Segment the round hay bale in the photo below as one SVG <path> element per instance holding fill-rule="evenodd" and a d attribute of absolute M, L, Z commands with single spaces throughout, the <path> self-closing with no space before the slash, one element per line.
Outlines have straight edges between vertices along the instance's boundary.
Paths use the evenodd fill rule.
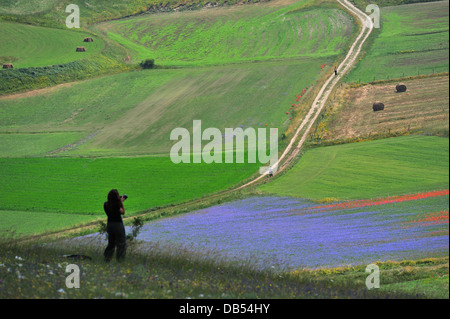
<path fill-rule="evenodd" d="M 397 92 L 405 92 L 407 89 L 406 85 L 404 83 L 400 83 L 396 85 L 396 88 Z"/>
<path fill-rule="evenodd" d="M 373 110 L 374 112 L 379 111 L 385 110 L 384 109 L 385 105 L 383 103 L 379 102 L 375 102 L 373 105 Z"/>
<path fill-rule="evenodd" d="M 87 51 L 85 47 L 77 47 L 76 52 L 86 52 Z"/>
<path fill-rule="evenodd" d="M 84 40 L 84 42 L 95 42 L 92 40 L 94 39 L 90 37 L 86 37 Z"/>
<path fill-rule="evenodd" d="M 13 64 L 9 63 L 7 64 L 3 64 L 3 69 L 13 69 L 14 68 Z"/>

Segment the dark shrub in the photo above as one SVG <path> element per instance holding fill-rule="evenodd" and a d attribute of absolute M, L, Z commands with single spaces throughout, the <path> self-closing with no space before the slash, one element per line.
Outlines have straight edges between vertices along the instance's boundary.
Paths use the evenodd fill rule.
<path fill-rule="evenodd" d="M 140 64 L 140 66 L 144 69 L 153 69 L 155 65 L 154 60 L 155 59 L 147 59 L 143 61 Z"/>

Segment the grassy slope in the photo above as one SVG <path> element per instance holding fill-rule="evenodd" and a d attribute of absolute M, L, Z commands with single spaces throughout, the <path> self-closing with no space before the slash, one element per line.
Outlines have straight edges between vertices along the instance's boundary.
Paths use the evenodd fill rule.
<path fill-rule="evenodd" d="M 13 15 L 33 14 L 52 9 L 56 5 L 59 0 L 42 0 L 38 2 L 34 1 L 33 2 L 26 0 L 2 0 L 0 7 L 0 14 L 15 14 Z"/>
<path fill-rule="evenodd" d="M 51 132 L 53 133 L 35 133 L 13 134 L 0 134 L 0 154 L 7 157 L 37 156 L 55 151 L 65 145 L 69 145 L 75 141 L 82 140 L 85 136 L 85 134 L 81 132 L 65 132 L 57 133 Z"/>
<path fill-rule="evenodd" d="M 443 72 L 448 72 L 449 46 L 449 26 L 448 1 L 438 1 L 440 2 L 412 4 L 381 8 L 381 29 L 375 31 L 374 40 L 366 55 L 346 79 L 347 82 L 367 82 L 378 80 L 397 78 L 404 76 L 410 76 Z"/>
<path fill-rule="evenodd" d="M 287 298 L 298 297 L 349 297 L 349 293 L 355 297 L 367 297 L 368 293 L 364 285 L 364 281 L 367 275 L 364 271 L 364 266 L 360 269 L 336 270 L 315 273 L 305 272 L 294 275 L 303 278 L 298 280 L 289 276 L 286 280 L 279 281 L 281 277 L 263 276 L 256 274 L 251 275 L 240 270 L 230 273 L 228 269 L 220 272 L 213 266 L 199 269 L 199 265 L 196 261 L 191 268 L 182 263 L 180 268 L 172 268 L 168 269 L 166 265 L 174 265 L 173 258 L 162 261 L 151 256 L 147 260 L 137 263 L 135 258 L 131 259 L 131 263 L 124 267 L 117 268 L 118 272 L 113 274 L 117 279 L 118 287 L 110 286 L 106 289 L 97 285 L 106 282 L 111 283 L 111 268 L 108 267 L 108 279 L 101 276 L 107 272 L 99 266 L 100 260 L 95 260 L 83 283 L 87 284 L 86 289 L 68 291 L 89 299 L 96 296 L 109 297 L 118 297 L 117 292 L 123 292 L 123 288 L 127 287 L 126 296 L 137 297 L 197 297 L 200 293 L 212 298 L 235 297 L 283 297 Z M 389 286 L 385 286 L 388 294 L 396 290 L 406 290 L 410 296 L 417 296 L 418 292 L 423 297 L 439 297 L 448 298 L 448 260 L 435 263 L 444 265 L 439 268 L 431 262 L 427 261 L 415 268 L 408 264 L 388 264 L 384 266 L 392 275 L 389 279 Z M 31 257 L 31 262 L 26 261 L 25 268 L 20 264 L 20 271 L 31 270 L 26 276 L 35 279 L 18 282 L 15 265 L 10 273 L 12 277 L 4 280 L 1 292 L 7 293 L 1 297 L 7 298 L 16 297 L 52 297 L 57 298 L 62 296 L 54 287 L 65 287 L 63 282 L 64 276 L 43 275 L 37 268 L 33 269 L 28 266 L 40 265 L 43 260 L 53 260 L 55 253 L 31 255 L 31 251 L 24 251 L 25 255 Z M 414 285 L 414 281 L 426 281 L 427 286 L 433 287 L 425 291 Z M 152 273 L 160 273 L 160 279 L 155 280 L 148 278 L 149 268 Z M 20 252 L 16 248 L 13 252 L 1 253 L 5 256 L 15 256 Z M 49 263 L 54 270 L 58 269 L 59 259 Z M 6 265 L 17 264 L 17 260 L 7 260 Z M 179 283 L 174 290 L 170 284 L 174 282 Z M 348 283 L 356 283 L 363 287 L 355 289 L 354 285 Z M 334 282 L 333 289 L 330 289 L 330 279 Z M 437 281 L 429 277 L 441 276 Z M 143 283 L 137 288 L 133 283 Z M 121 278 L 126 278 L 126 286 Z M 400 283 L 409 279 L 409 283 Z M 249 278 L 255 279 L 250 284 Z M 134 285 L 128 284 L 130 279 Z M 444 296 L 438 293 L 444 291 Z M 387 297 L 384 292 L 381 297 Z M 101 256 L 97 251 L 95 255 Z M 92 265 L 87 265 L 87 270 Z M 76 297 L 71 295 L 66 297 Z"/>
<path fill-rule="evenodd" d="M 166 20 L 166 24 L 161 25 L 158 30 L 164 34 L 172 30 L 172 23 L 178 28 L 188 27 L 196 32 L 191 22 L 197 20 L 207 23 L 197 25 L 198 30 L 203 30 L 211 23 L 215 25 L 215 33 L 208 34 L 219 39 L 231 29 L 213 21 L 224 21 L 231 16 L 232 24 L 245 27 L 241 34 L 246 37 L 247 46 L 234 46 L 233 50 L 239 56 L 248 54 L 247 47 L 265 46 L 258 36 L 255 44 L 250 43 L 249 31 L 259 19 L 271 24 L 272 30 L 265 35 L 269 43 L 284 42 L 283 38 L 287 31 L 297 33 L 291 24 L 285 30 L 286 20 L 304 18 L 302 23 L 315 24 L 314 32 L 294 46 L 298 50 L 303 47 L 305 55 L 314 54 L 317 58 L 303 57 L 268 63 L 248 64 L 240 63 L 222 67 L 179 70 L 158 70 L 117 75 L 56 89 L 47 94 L 15 99 L 0 99 L 2 107 L 0 124 L 3 132 L 40 133 L 26 136 L 17 134 L 17 142 L 25 142 L 32 147 L 29 154 L 24 153 L 24 146 L 14 142 L 14 135 L 2 135 L 0 139 L 6 140 L 5 145 L 15 145 L 10 149 L 5 147 L 2 156 L 29 155 L 45 154 L 53 148 L 57 139 L 48 133 L 56 131 L 67 133 L 59 146 L 61 148 L 74 143 L 79 146 L 80 140 L 67 141 L 75 133 L 84 132 L 87 143 L 76 150 L 75 154 L 143 154 L 168 152 L 172 144 L 168 139 L 171 129 L 178 127 L 191 127 L 193 119 L 201 119 L 205 127 L 262 127 L 266 126 L 278 127 L 281 134 L 288 125 L 291 114 L 285 114 L 303 88 L 310 87 L 319 77 L 320 66 L 324 63 L 330 64 L 343 47 L 336 43 L 349 36 L 352 26 L 346 15 L 333 9 L 327 9 L 332 16 L 331 21 L 313 20 L 320 12 L 316 9 L 290 12 L 299 6 L 286 6 L 282 3 L 273 6 L 265 5 L 243 7 L 243 9 L 225 8 L 178 14 L 153 15 L 125 20 L 130 29 L 130 38 L 148 28 L 158 19 Z M 329 38 L 330 47 L 320 47 L 316 39 Z M 283 57 L 283 51 L 278 48 L 269 55 Z M 166 46 L 158 46 L 162 52 L 171 49 L 171 41 Z M 207 19 L 209 12 L 214 12 L 214 19 Z M 195 63 L 204 63 L 201 55 Z M 296 110 L 297 114 L 302 112 L 304 105 Z M 45 136 L 52 137 L 47 145 Z M 247 21 L 246 16 L 251 16 L 253 20 Z M 303 29 L 301 37 L 306 35 Z M 189 55 L 184 58 L 194 59 Z"/>
<path fill-rule="evenodd" d="M 0 233 L 2 237 L 27 235 L 40 234 L 48 232 L 57 231 L 68 228 L 73 227 L 87 223 L 97 219 L 102 220 L 105 219 L 96 216 L 81 214 L 58 214 L 46 212 L 39 212 L 39 213 L 27 211 L 0 211 L 0 218 L 1 222 L 0 229 Z M 21 223 L 17 223 L 19 219 Z"/>
<path fill-rule="evenodd" d="M 13 99 L 0 99 L 0 128 L 5 133 L 36 133 L 27 135 L 21 134 L 1 134 L 0 139 L 5 147 L 0 148 L 0 156 L 27 155 L 45 154 L 87 137 L 86 143 L 66 154 L 143 154 L 168 153 L 173 143 L 169 140 L 170 132 L 177 127 L 192 128 L 192 120 L 197 119 L 202 120 L 202 127 L 216 127 L 222 130 L 228 127 L 266 127 L 279 127 L 280 135 L 289 124 L 289 115 L 285 114 L 295 100 L 295 96 L 319 77 L 317 72 L 325 60 L 300 59 L 284 62 L 233 65 L 216 68 L 209 68 L 178 70 L 158 70 L 128 73 L 91 80 L 55 89 L 47 93 Z M 28 154 L 24 153 L 26 145 L 31 146 Z M 299 113 L 306 105 L 296 108 Z M 62 139 L 59 145 L 55 143 L 58 139 Z M 96 131 L 97 135 L 88 137 Z"/>
<path fill-rule="evenodd" d="M 296 166 L 285 174 L 274 181 L 259 188 L 266 193 L 317 199 L 332 197 L 342 199 L 360 199 L 381 197 L 429 190 L 448 189 L 448 177 L 449 149 L 448 139 L 436 137 L 409 136 L 368 142 L 317 148 L 307 151 Z"/>
<path fill-rule="evenodd" d="M 0 53 L 0 63 L 13 63 L 15 68 L 37 67 L 57 64 L 61 64 L 86 58 L 98 53 L 104 48 L 104 42 L 98 37 L 93 36 L 87 33 L 47 28 L 27 25 L 8 23 L 0 23 L 0 41 L 2 44 L 2 49 Z M 87 53 L 77 53 L 75 49 L 79 46 L 83 46 L 87 48 Z M 83 40 L 87 36 L 95 38 L 93 43 L 84 43 Z"/>
<path fill-rule="evenodd" d="M 2 49 L 0 53 L 0 63 L 14 63 L 15 70 L 0 70 L 0 95 L 43 88 L 66 82 L 70 82 L 106 74 L 128 71 L 134 67 L 124 63 L 127 57 L 126 52 L 120 45 L 96 35 L 86 29 L 78 30 L 70 30 L 66 28 L 65 23 L 66 14 L 64 10 L 65 4 L 63 0 L 47 1 L 42 1 L 38 4 L 21 1 L 7 1 L 0 5 L 0 24 Z M 75 50 L 77 46 L 84 46 L 89 50 L 85 53 L 77 53 Z M 83 39 L 88 36 L 95 38 L 93 43 L 84 43 Z"/>

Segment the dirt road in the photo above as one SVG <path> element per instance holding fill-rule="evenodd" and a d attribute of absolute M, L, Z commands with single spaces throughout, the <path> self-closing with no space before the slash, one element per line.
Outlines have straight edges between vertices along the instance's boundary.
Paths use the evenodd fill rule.
<path fill-rule="evenodd" d="M 310 110 L 301 123 L 284 152 L 273 167 L 277 167 L 277 173 L 283 171 L 293 160 L 299 152 L 305 141 L 312 126 L 321 112 L 331 92 L 342 77 L 353 67 L 356 60 L 361 51 L 363 45 L 372 31 L 374 26 L 372 21 L 367 15 L 357 8 L 347 0 L 337 0 L 340 4 L 355 15 L 360 20 L 362 27 L 358 36 L 354 42 L 345 58 L 337 68 L 338 72 L 337 75 L 333 74 L 324 84 L 311 106 Z M 267 177 L 265 174 L 260 176 L 246 184 L 239 187 L 236 190 L 245 188 Z"/>

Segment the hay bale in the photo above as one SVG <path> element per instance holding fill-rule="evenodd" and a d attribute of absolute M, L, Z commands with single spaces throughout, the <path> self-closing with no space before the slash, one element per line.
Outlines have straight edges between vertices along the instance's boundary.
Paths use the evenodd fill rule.
<path fill-rule="evenodd" d="M 3 64 L 3 69 L 13 69 L 14 68 L 13 64 L 9 63 L 7 64 Z"/>
<path fill-rule="evenodd" d="M 400 83 L 396 85 L 396 88 L 397 92 L 405 92 L 407 89 L 406 85 L 404 83 Z"/>
<path fill-rule="evenodd" d="M 385 105 L 383 103 L 379 102 L 375 102 L 373 105 L 373 110 L 374 112 L 379 111 L 385 110 L 384 109 Z"/>
<path fill-rule="evenodd" d="M 84 37 L 84 42 L 95 42 L 92 40 L 94 39 L 90 37 L 86 37 L 85 39 Z"/>
<path fill-rule="evenodd" d="M 88 50 L 84 47 L 77 47 L 76 52 L 85 52 Z"/>

